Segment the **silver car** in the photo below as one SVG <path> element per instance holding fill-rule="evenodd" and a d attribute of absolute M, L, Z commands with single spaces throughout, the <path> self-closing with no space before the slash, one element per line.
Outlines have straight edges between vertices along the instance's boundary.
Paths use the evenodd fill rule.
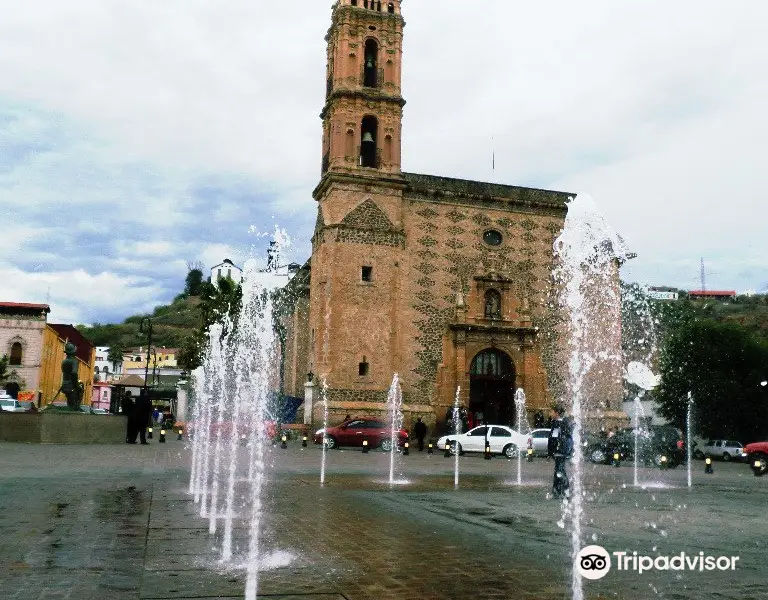
<path fill-rule="evenodd" d="M 548 441 L 551 430 L 547 428 L 532 429 L 529 434 L 529 442 L 535 456 L 547 456 L 548 452 Z"/>
<path fill-rule="evenodd" d="M 742 460 L 746 455 L 744 451 L 743 445 L 739 442 L 731 440 L 709 440 L 704 446 L 696 451 L 697 457 L 702 457 L 709 456 L 713 458 L 720 458 L 725 461 L 736 460 Z"/>

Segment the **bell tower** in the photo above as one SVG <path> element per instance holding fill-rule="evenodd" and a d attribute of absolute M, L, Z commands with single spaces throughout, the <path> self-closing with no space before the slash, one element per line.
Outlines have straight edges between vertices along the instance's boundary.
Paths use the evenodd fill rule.
<path fill-rule="evenodd" d="M 326 101 L 321 116 L 323 121 L 322 176 L 330 171 L 372 175 L 375 169 L 379 175 L 384 173 L 399 174 L 401 166 L 401 132 L 402 110 L 405 103 L 401 95 L 401 64 L 404 21 L 400 10 L 401 0 L 337 0 L 332 10 L 332 24 L 326 36 L 327 48 L 327 72 Z"/>

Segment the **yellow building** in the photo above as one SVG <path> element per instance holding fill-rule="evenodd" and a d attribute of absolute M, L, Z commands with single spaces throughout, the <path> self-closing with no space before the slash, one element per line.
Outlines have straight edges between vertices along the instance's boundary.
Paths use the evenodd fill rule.
<path fill-rule="evenodd" d="M 178 368 L 177 358 L 179 351 L 177 348 L 153 347 L 149 350 L 149 369 Z M 147 362 L 147 349 L 142 347 L 127 350 L 124 354 L 123 359 L 123 373 L 130 373 L 129 369 L 142 369 L 146 368 Z"/>
<path fill-rule="evenodd" d="M 82 404 L 87 405 L 91 403 L 95 361 L 95 347 L 78 332 L 76 328 L 71 325 L 53 324 L 47 323 L 43 335 L 42 353 L 40 366 L 39 389 L 41 393 L 41 407 L 54 401 L 65 403 L 66 399 L 63 394 L 56 395 L 61 386 L 62 380 L 61 366 L 66 357 L 64 349 L 67 342 L 71 342 L 77 347 L 76 358 L 78 362 L 78 378 L 84 385 Z"/>

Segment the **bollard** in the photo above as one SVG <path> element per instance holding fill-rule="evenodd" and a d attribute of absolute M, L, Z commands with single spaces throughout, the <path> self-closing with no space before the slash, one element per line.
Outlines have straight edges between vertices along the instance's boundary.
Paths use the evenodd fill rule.
<path fill-rule="evenodd" d="M 308 438 L 306 434 L 304 434 L 302 440 L 302 447 L 306 448 L 308 445 Z"/>
<path fill-rule="evenodd" d="M 660 461 L 660 467 L 662 470 L 667 469 L 668 465 L 668 460 L 666 455 L 662 455 Z"/>
<path fill-rule="evenodd" d="M 283 432 L 281 439 L 281 447 L 282 449 L 286 449 L 287 447 L 287 435 L 284 433 Z"/>
<path fill-rule="evenodd" d="M 708 455 L 705 459 L 705 474 L 713 474 L 712 459 Z"/>
<path fill-rule="evenodd" d="M 621 466 L 620 458 L 620 454 L 616 451 L 613 455 L 613 464 L 616 468 Z"/>
<path fill-rule="evenodd" d="M 364 439 L 362 443 L 362 453 L 367 453 L 369 452 L 368 441 Z"/>
<path fill-rule="evenodd" d="M 534 452 L 532 448 L 528 448 L 527 451 L 527 462 L 532 462 L 533 460 L 533 452 Z"/>
<path fill-rule="evenodd" d="M 181 441 L 183 438 L 183 429 L 181 428 L 180 427 L 177 431 L 177 441 Z"/>
<path fill-rule="evenodd" d="M 409 442 L 405 442 L 404 444 L 404 448 L 402 453 L 404 456 L 409 455 Z"/>
<path fill-rule="evenodd" d="M 484 459 L 489 460 L 492 458 L 491 453 L 490 444 L 488 440 L 486 438 L 485 444 L 484 455 Z"/>
<path fill-rule="evenodd" d="M 165 443 L 166 441 L 166 430 L 163 428 L 160 429 L 160 433 L 159 442 L 161 443 Z"/>
<path fill-rule="evenodd" d="M 451 441 L 449 440 L 445 442 L 444 457 L 450 457 L 451 455 L 451 450 L 450 452 L 451 445 Z"/>
<path fill-rule="evenodd" d="M 428 443 L 428 448 L 427 453 L 429 454 L 433 454 L 433 445 L 430 441 L 430 443 Z"/>
<path fill-rule="evenodd" d="M 153 429 L 152 427 L 148 427 L 147 430 L 147 439 L 153 439 Z"/>

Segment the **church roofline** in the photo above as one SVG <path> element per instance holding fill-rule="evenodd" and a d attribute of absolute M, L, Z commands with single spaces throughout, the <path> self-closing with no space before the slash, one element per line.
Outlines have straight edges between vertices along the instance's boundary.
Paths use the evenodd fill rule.
<path fill-rule="evenodd" d="M 472 198 L 480 200 L 495 200 L 500 199 L 535 205 L 541 205 L 566 211 L 568 198 L 575 197 L 574 193 L 478 181 L 404 172 L 403 176 L 407 182 L 406 193 L 413 192 L 439 196 L 449 195 L 466 198 Z"/>

